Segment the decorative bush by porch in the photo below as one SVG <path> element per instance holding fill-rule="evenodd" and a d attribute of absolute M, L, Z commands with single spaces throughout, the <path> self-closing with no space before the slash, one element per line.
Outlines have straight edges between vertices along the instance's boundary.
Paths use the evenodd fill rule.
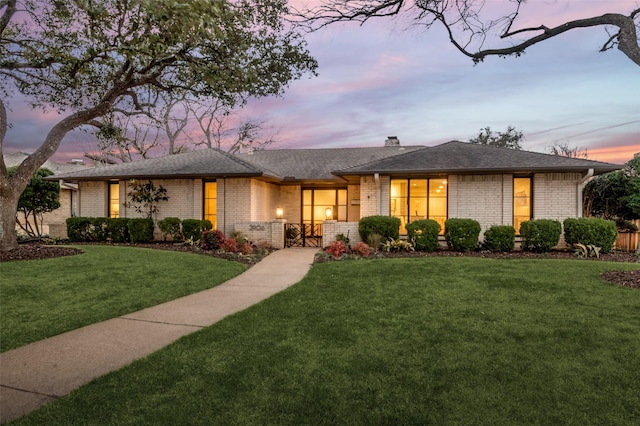
<path fill-rule="evenodd" d="M 522 249 L 535 252 L 548 252 L 559 243 L 560 238 L 562 231 L 562 225 L 560 221 L 547 219 L 539 219 L 522 222 L 520 229 L 520 234 L 522 238 Z"/>
<path fill-rule="evenodd" d="M 400 218 L 389 216 L 378 216 L 372 216 L 364 217 L 359 220 L 359 226 L 358 230 L 362 241 L 367 242 L 372 234 L 376 234 L 380 235 L 382 240 L 385 241 L 391 239 L 395 240 L 399 238 Z"/>
<path fill-rule="evenodd" d="M 149 218 L 131 218 L 128 222 L 128 229 L 131 243 L 144 243 L 153 241 L 154 237 L 153 235 L 154 225 L 153 220 Z"/>
<path fill-rule="evenodd" d="M 422 251 L 434 251 L 438 246 L 438 238 L 440 230 L 440 225 L 437 221 L 428 219 L 416 220 L 406 225 L 408 236 L 408 240 L 413 243 L 415 250 Z"/>
<path fill-rule="evenodd" d="M 471 219 L 452 218 L 445 221 L 445 239 L 449 248 L 456 251 L 472 251 L 477 249 L 481 227 L 478 221 Z"/>
<path fill-rule="evenodd" d="M 578 244 L 591 245 L 600 247 L 602 253 L 608 253 L 612 250 L 617 237 L 617 233 L 616 222 L 614 221 L 590 217 L 592 218 L 568 218 L 563 221 L 565 240 L 568 244 Z"/>
<path fill-rule="evenodd" d="M 509 225 L 493 225 L 484 233 L 484 243 L 487 249 L 493 252 L 508 252 L 513 250 L 515 245 L 515 229 Z"/>

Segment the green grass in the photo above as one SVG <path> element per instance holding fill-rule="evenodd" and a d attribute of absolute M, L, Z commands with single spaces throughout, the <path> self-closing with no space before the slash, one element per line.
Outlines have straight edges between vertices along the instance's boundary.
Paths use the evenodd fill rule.
<path fill-rule="evenodd" d="M 25 417 L 19 424 L 122 425 L 157 424 L 256 424 L 319 425 L 323 424 L 546 425 L 637 425 L 640 408 L 640 291 L 603 282 L 598 276 L 603 270 L 637 269 L 639 265 L 583 261 L 529 260 L 499 260 L 468 258 L 427 258 L 324 263 L 316 265 L 302 282 L 249 309 L 229 317 L 119 371 L 103 376 L 66 397 Z"/>
<path fill-rule="evenodd" d="M 34 261 L 7 262 L 0 264 L 0 321 L 1 327 L 0 350 L 5 351 L 70 330 L 132 312 L 205 289 L 213 287 L 244 271 L 245 267 L 238 263 L 193 254 L 126 247 L 94 246 L 79 246 L 85 252 L 81 255 Z"/>

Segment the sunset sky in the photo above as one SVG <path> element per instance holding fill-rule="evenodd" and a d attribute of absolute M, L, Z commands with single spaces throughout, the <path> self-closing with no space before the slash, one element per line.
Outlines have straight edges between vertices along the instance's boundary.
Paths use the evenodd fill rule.
<path fill-rule="evenodd" d="M 490 58 L 476 66 L 449 44 L 442 29 L 407 29 L 407 19 L 378 19 L 366 24 L 336 24 L 307 36 L 310 51 L 319 61 L 319 77 L 306 77 L 291 84 L 284 97 L 250 101 L 242 115 L 262 120 L 278 131 L 272 148 L 316 148 L 381 146 L 388 135 L 398 136 L 403 145 L 435 145 L 452 140 L 467 141 L 488 125 L 495 131 L 505 131 L 510 124 L 525 134 L 523 149 L 545 153 L 553 143 L 565 143 L 588 151 L 589 159 L 622 164 L 640 152 L 640 67 L 616 50 L 603 53 L 598 51 L 608 37 L 603 27 L 573 31 L 534 47 L 520 58 Z M 628 13 L 640 4 L 637 0 L 582 0 L 578 1 L 530 0 L 521 24 L 555 26 L 567 20 L 593 16 L 608 12 Z M 44 115 L 14 102 L 8 118 L 13 124 L 6 137 L 5 152 L 34 150 L 60 116 L 55 113 Z M 82 157 L 83 151 L 92 149 L 93 143 L 88 133 L 74 132 L 65 139 L 54 159 L 61 161 Z M 492 0 L 488 7 L 503 11 L 510 4 L 504 0 Z"/>

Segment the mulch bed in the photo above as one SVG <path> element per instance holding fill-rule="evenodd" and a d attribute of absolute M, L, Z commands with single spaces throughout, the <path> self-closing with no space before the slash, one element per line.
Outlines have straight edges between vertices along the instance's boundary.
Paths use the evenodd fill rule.
<path fill-rule="evenodd" d="M 535 253 L 520 251 L 505 253 L 477 252 L 462 253 L 445 250 L 438 250 L 431 253 L 413 252 L 391 253 L 384 253 L 383 257 L 417 257 L 438 256 L 457 257 L 468 256 L 488 258 L 513 259 L 577 259 L 574 253 L 567 251 L 553 251 L 549 253 Z M 18 245 L 17 249 L 5 252 L 0 252 L 0 262 L 10 261 L 33 260 L 75 255 L 83 252 L 81 249 L 52 245 L 46 245 L 39 242 L 31 242 Z M 611 271 L 601 275 L 606 280 L 623 286 L 640 289 L 640 270 L 633 270 L 629 271 Z M 601 255 L 599 259 L 591 258 L 582 261 L 606 261 L 640 263 L 640 256 L 636 254 L 627 252 L 615 252 Z M 150 244 L 137 244 L 136 247 L 142 247 L 183 252 L 193 252 L 195 248 L 186 245 L 167 243 L 152 243 Z M 260 260 L 248 256 L 240 256 L 230 253 L 223 253 L 199 250 L 198 253 L 243 262 L 249 266 Z"/>

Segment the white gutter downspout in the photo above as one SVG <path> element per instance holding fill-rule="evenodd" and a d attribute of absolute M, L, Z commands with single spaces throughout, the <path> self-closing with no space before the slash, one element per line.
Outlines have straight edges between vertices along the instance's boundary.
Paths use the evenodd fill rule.
<path fill-rule="evenodd" d="M 588 181 L 594 174 L 594 169 L 590 168 L 586 174 L 580 181 L 577 186 L 577 217 L 583 217 L 583 190 L 586 185 Z"/>
<path fill-rule="evenodd" d="M 377 208 L 377 215 L 381 215 L 381 189 L 380 178 L 379 173 L 375 173 L 374 176 L 374 180 L 376 185 L 377 191 L 377 201 L 378 199 Z"/>

